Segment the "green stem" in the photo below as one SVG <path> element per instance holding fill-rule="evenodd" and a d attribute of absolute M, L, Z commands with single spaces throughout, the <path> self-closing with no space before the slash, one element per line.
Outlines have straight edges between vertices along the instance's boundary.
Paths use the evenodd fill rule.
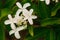
<path fill-rule="evenodd" d="M 2 23 L 0 23 L 0 40 L 5 40 L 5 34 L 4 27 Z"/>
<path fill-rule="evenodd" d="M 55 40 L 55 33 L 52 29 L 50 32 L 50 40 Z"/>

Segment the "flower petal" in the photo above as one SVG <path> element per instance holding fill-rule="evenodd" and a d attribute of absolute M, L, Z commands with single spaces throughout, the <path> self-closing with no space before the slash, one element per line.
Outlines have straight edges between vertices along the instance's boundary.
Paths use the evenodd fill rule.
<path fill-rule="evenodd" d="M 20 31 L 25 29 L 25 27 L 23 26 L 21 26 L 17 28 L 17 31 Z"/>
<path fill-rule="evenodd" d="M 32 19 L 36 19 L 38 17 L 33 15 L 32 16 L 31 15 Z"/>
<path fill-rule="evenodd" d="M 12 29 L 9 33 L 9 35 L 11 35 L 16 31 L 13 30 Z"/>
<path fill-rule="evenodd" d="M 17 2 L 16 4 L 19 8 L 23 8 L 22 7 L 21 3 Z"/>
<path fill-rule="evenodd" d="M 28 21 L 32 26 L 33 22 L 32 18 L 29 18 Z"/>
<path fill-rule="evenodd" d="M 16 28 L 15 24 L 11 23 L 11 29 L 14 29 L 12 30 L 16 29 Z"/>
<path fill-rule="evenodd" d="M 23 10 L 23 15 L 26 16 L 30 15 L 29 14 L 29 11 L 26 9 Z"/>
<path fill-rule="evenodd" d="M 26 17 L 22 20 L 27 20 L 29 18 Z"/>
<path fill-rule="evenodd" d="M 17 23 L 17 19 L 15 17 L 13 20 L 13 23 Z"/>
<path fill-rule="evenodd" d="M 33 9 L 30 9 L 30 15 L 32 15 L 33 11 Z"/>
<path fill-rule="evenodd" d="M 29 10 L 25 9 L 23 11 L 23 15 L 26 16 L 27 16 L 29 12 L 27 11 Z"/>
<path fill-rule="evenodd" d="M 43 1 L 45 0 L 41 0 L 39 1 Z"/>
<path fill-rule="evenodd" d="M 30 6 L 30 3 L 25 3 L 23 7 L 24 8 L 26 8 Z"/>
<path fill-rule="evenodd" d="M 19 13 L 20 14 L 22 10 L 20 9 L 18 9 L 15 16 L 18 17 L 19 17 Z"/>
<path fill-rule="evenodd" d="M 19 32 L 15 32 L 15 36 L 18 40 L 19 39 L 21 38 Z"/>
<path fill-rule="evenodd" d="M 58 2 L 58 0 L 54 1 L 57 2 Z"/>
<path fill-rule="evenodd" d="M 45 2 L 48 6 L 50 4 L 50 0 L 45 0 Z"/>
<path fill-rule="evenodd" d="M 10 20 L 7 20 L 3 23 L 6 25 L 10 24 L 11 23 Z"/>
<path fill-rule="evenodd" d="M 12 20 L 12 17 L 10 13 L 8 16 L 9 20 Z"/>

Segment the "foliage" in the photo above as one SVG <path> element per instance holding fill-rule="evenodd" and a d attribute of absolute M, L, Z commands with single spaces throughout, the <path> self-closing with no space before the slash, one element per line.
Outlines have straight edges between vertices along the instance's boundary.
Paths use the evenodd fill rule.
<path fill-rule="evenodd" d="M 6 25 L 4 25 L 4 22 L 6 18 L 7 20 L 7 15 L 10 14 L 14 15 L 16 12 L 17 8 L 15 3 L 18 1 L 23 4 L 29 2 L 31 5 L 32 6 L 27 9 L 32 8 L 34 9 L 34 13 L 32 14 L 35 14 L 39 17 L 35 20 L 34 21 L 34 25 L 30 26 L 32 25 L 28 25 L 27 29 L 25 30 L 28 31 L 26 36 L 24 36 L 23 40 L 38 40 L 39 39 L 40 40 L 42 37 L 42 40 L 44 39 L 45 40 L 60 40 L 60 11 L 59 13 L 60 9 L 60 2 L 56 3 L 55 3 L 51 1 L 51 4 L 50 5 L 46 5 L 45 2 L 41 2 L 40 0 L 5 0 L 7 1 L 1 0 L 0 3 L 0 40 L 6 40 L 4 39 L 8 40 L 6 38 L 6 34 L 5 36 L 6 32 L 5 34 L 6 28 L 8 30 L 11 28 L 7 28 Z M 14 38 L 10 39 L 13 40 L 13 39 Z M 59 10 L 59 11 L 58 12 L 58 10 Z M 58 15 L 57 16 L 57 14 L 58 14 Z M 9 26 L 8 25 L 8 27 L 9 27 Z M 7 33 L 8 33 L 8 32 L 7 31 Z M 21 31 L 21 33 L 22 33 L 22 32 Z M 14 37 L 14 36 L 13 35 L 13 37 Z"/>

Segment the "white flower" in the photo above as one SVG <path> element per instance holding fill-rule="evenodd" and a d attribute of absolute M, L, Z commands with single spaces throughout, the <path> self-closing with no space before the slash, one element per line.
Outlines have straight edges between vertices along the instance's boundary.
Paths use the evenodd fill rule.
<path fill-rule="evenodd" d="M 15 37 L 18 39 L 22 38 L 21 37 L 19 33 L 19 31 L 23 30 L 27 28 L 27 25 L 23 26 L 21 26 L 16 28 L 16 29 L 10 31 L 9 34 L 10 35 L 12 35 L 14 32 Z"/>
<path fill-rule="evenodd" d="M 17 2 L 16 4 L 19 8 L 16 13 L 18 15 L 21 13 L 19 12 L 23 12 L 26 10 L 24 9 L 28 10 L 26 8 L 30 6 L 30 3 L 26 3 L 22 6 L 24 7 L 22 7 L 21 3 Z M 24 10 L 24 11 L 23 11 L 23 10 Z"/>
<path fill-rule="evenodd" d="M 58 0 L 55 0 L 55 2 L 58 2 Z"/>
<path fill-rule="evenodd" d="M 50 4 L 50 0 L 39 0 L 41 1 L 45 1 L 45 2 L 48 6 Z"/>
<path fill-rule="evenodd" d="M 41 0 L 39 1 L 43 1 L 45 0 Z"/>
<path fill-rule="evenodd" d="M 22 25 L 23 21 L 24 22 L 23 18 L 25 17 L 21 16 L 17 16 L 16 14 L 15 18 L 17 26 L 18 25 Z"/>
<path fill-rule="evenodd" d="M 16 12 L 15 18 L 17 26 L 18 25 L 22 25 L 22 23 L 25 24 L 27 24 L 27 21 L 24 20 L 24 17 L 21 13 L 20 17 Z"/>
<path fill-rule="evenodd" d="M 6 25 L 11 24 L 11 28 L 14 29 L 16 28 L 14 23 L 16 23 L 15 19 L 13 18 L 12 17 L 10 14 L 8 16 L 9 20 L 7 20 L 4 22 Z"/>
<path fill-rule="evenodd" d="M 36 19 L 38 17 L 33 15 L 32 16 L 33 9 L 32 9 L 29 11 L 25 10 L 23 14 L 25 16 L 24 20 L 28 20 L 28 22 L 32 25 L 33 24 L 33 20 L 31 19 Z"/>
<path fill-rule="evenodd" d="M 25 24 L 16 28 L 16 25 L 15 24 L 18 24 L 19 21 L 22 21 L 23 19 L 22 19 L 23 17 L 22 16 L 15 15 L 15 18 L 12 18 L 12 16 L 10 14 L 8 15 L 9 20 L 7 20 L 4 22 L 6 25 L 11 24 L 11 28 L 13 29 L 9 32 L 9 35 L 12 35 L 14 33 L 15 36 L 18 39 L 20 38 L 19 31 L 23 30 L 27 28 L 27 24 L 26 21 L 24 21 Z M 15 23 L 15 24 L 14 23 Z"/>
<path fill-rule="evenodd" d="M 48 6 L 50 4 L 50 0 L 45 0 L 45 2 Z"/>

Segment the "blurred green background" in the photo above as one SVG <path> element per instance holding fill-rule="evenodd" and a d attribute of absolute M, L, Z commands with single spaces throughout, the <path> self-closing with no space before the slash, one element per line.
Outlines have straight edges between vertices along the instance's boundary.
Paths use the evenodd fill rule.
<path fill-rule="evenodd" d="M 33 8 L 34 10 L 33 14 L 35 14 L 38 18 L 34 20 L 34 25 L 32 25 L 32 26 L 28 24 L 28 28 L 26 30 L 20 31 L 21 37 L 22 38 L 18 40 L 59 40 L 60 40 L 60 0 L 58 3 L 54 2 L 51 0 L 51 3 L 48 5 L 47 6 L 45 2 L 41 2 L 40 0 L 0 0 L 0 40 L 17 40 L 14 36 L 15 35 L 9 36 L 9 32 L 11 28 L 10 29 L 10 25 L 7 25 L 7 27 L 4 23 L 5 20 L 8 19 L 7 16 L 8 14 L 12 14 L 13 17 L 16 12 L 18 8 L 16 5 L 16 2 L 20 2 L 22 4 L 28 3 L 28 2 L 32 5 L 26 9 L 30 9 Z"/>

